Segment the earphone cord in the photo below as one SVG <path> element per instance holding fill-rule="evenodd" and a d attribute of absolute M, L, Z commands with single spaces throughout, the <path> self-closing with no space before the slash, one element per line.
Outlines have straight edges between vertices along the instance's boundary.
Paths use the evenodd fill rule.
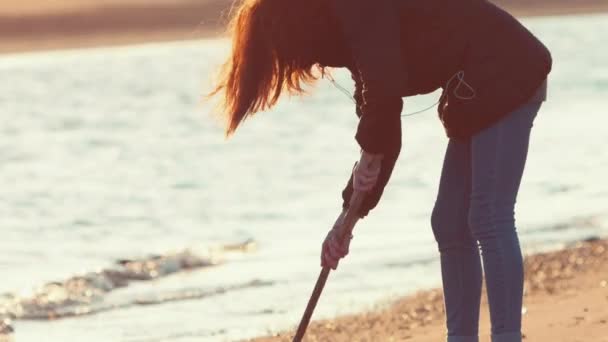
<path fill-rule="evenodd" d="M 454 74 L 447 82 L 445 88 L 447 90 L 454 79 L 458 78 L 458 83 L 453 92 L 454 96 L 459 99 L 464 100 L 473 100 L 476 96 L 476 92 L 474 88 L 467 83 L 464 79 L 464 71 L 461 70 Z M 324 74 L 323 76 L 327 78 L 334 86 L 346 96 L 356 105 L 358 105 L 352 94 L 345 88 L 339 84 L 335 80 L 330 74 Z M 447 92 L 444 92 L 439 99 L 439 100 L 430 106 L 421 110 L 414 112 L 400 115 L 403 117 L 407 117 L 416 115 L 421 114 L 433 108 L 441 102 L 446 95 L 447 97 Z M 471 96 L 462 96 L 457 93 L 458 89 L 463 85 L 471 92 Z"/>

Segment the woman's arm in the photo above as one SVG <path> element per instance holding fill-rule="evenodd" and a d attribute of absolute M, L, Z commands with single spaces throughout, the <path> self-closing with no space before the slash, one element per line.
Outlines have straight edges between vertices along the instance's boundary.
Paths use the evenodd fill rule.
<path fill-rule="evenodd" d="M 333 0 L 334 10 L 342 29 L 354 63 L 350 69 L 356 84 L 355 98 L 357 102 L 357 110 L 360 120 L 355 137 L 361 148 L 368 153 L 384 155 L 377 184 L 367 197 L 360 214 L 364 216 L 376 206 L 390 177 L 401 148 L 401 123 L 400 116 L 403 104 L 401 96 L 401 91 L 406 81 L 400 43 L 400 27 L 398 11 L 393 0 Z M 344 199 L 343 206 L 347 207 L 353 189 L 352 177 L 342 194 Z"/>
<path fill-rule="evenodd" d="M 392 149 L 395 142 L 394 136 L 398 133 L 395 126 L 400 126 L 400 116 L 403 104 L 401 94 L 406 82 L 400 43 L 400 27 L 398 11 L 393 0 L 333 0 L 334 10 L 342 29 L 354 63 L 351 71 L 360 82 L 362 102 L 358 105 L 362 115 L 356 135 L 357 141 L 365 151 L 376 154 L 382 154 Z"/>

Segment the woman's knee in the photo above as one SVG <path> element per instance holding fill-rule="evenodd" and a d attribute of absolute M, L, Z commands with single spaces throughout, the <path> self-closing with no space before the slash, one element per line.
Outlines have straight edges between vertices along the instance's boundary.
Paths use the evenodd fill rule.
<path fill-rule="evenodd" d="M 485 240 L 494 238 L 502 234 L 509 234 L 515 230 L 514 209 L 514 205 L 506 203 L 501 205 L 496 203 L 472 201 L 470 209 L 468 213 L 468 226 L 473 237 L 481 242 Z"/>
<path fill-rule="evenodd" d="M 441 203 L 436 203 L 431 215 L 431 223 L 432 231 L 440 251 L 455 248 L 461 248 L 464 246 L 469 246 L 472 244 L 472 240 L 467 230 L 467 216 L 463 209 L 460 209 L 456 206 L 448 206 Z"/>
<path fill-rule="evenodd" d="M 431 216 L 431 226 L 434 237 L 437 242 L 444 240 L 444 236 L 448 234 L 449 230 L 447 226 L 447 219 L 446 221 L 447 214 L 446 210 L 441 208 L 437 202 L 433 209 Z"/>

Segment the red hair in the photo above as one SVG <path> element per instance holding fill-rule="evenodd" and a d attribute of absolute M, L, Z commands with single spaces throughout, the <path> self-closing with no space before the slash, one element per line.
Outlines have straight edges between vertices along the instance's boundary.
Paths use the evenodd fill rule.
<path fill-rule="evenodd" d="M 316 75 L 313 68 L 317 62 L 318 39 L 323 35 L 322 30 L 327 27 L 321 24 L 327 12 L 328 0 L 242 0 L 230 24 L 230 30 L 232 38 L 232 54 L 221 69 L 219 82 L 210 96 L 222 93 L 222 111 L 226 124 L 226 136 L 233 134 L 243 120 L 259 111 L 268 109 L 275 105 L 283 91 L 293 94 L 300 94 L 304 92 L 303 85 L 311 84 L 320 77 Z"/>

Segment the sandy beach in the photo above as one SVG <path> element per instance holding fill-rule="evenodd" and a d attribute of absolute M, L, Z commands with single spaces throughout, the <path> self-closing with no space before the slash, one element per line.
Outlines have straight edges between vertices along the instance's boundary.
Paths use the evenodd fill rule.
<path fill-rule="evenodd" d="M 153 2 L 141 0 L 104 0 L 92 2 L 80 0 L 68 0 L 48 1 L 22 0 L 4 4 L 0 10 L 0 52 L 11 52 L 71 48 L 80 48 L 162 41 L 187 40 L 213 37 L 223 34 L 229 15 L 232 2 L 225 0 L 158 0 Z M 494 1 L 519 16 L 540 15 L 556 15 L 604 12 L 608 11 L 608 0 L 539 0 L 535 1 L 515 0 L 499 0 Z"/>
<path fill-rule="evenodd" d="M 579 243 L 560 251 L 527 256 L 525 263 L 526 282 L 525 287 L 523 333 L 526 341 L 543 342 L 608 342 L 608 240 L 594 240 Z M 388 307 L 371 312 L 311 323 L 305 341 L 330 341 L 334 342 L 361 341 L 395 341 L 436 342 L 445 340 L 443 299 L 441 289 L 434 289 L 420 292 L 412 296 L 399 300 Z M 490 330 L 487 300 L 484 292 L 482 303 L 480 340 L 484 342 L 490 341 Z M 252 342 L 291 342 L 293 331 L 274 336 L 256 339 Z"/>
<path fill-rule="evenodd" d="M 101 0 L 95 1 L 73 0 L 41 1 L 22 0 L 4 3 L 0 10 L 0 53 L 10 53 L 136 44 L 140 43 L 214 38 L 223 35 L 230 12 L 231 0 Z M 526 274 L 524 327 L 525 341 L 578 342 L 608 342 L 608 240 L 591 239 L 555 252 L 527 255 L 525 265 Z M 429 289 L 394 301 L 373 311 L 326 320 L 312 322 L 305 341 L 399 341 L 432 342 L 443 341 L 445 333 L 442 289 Z M 608 12 L 608 0 L 495 0 L 496 3 L 518 16 L 585 14 Z M 485 296 L 482 301 L 481 341 L 488 342 L 490 328 L 487 303 Z M 261 342 L 291 341 L 292 331 L 287 331 L 276 336 L 263 337 L 250 341 Z M 0 322 L 0 342 L 3 332 L 9 333 L 13 330 L 8 322 Z"/>

